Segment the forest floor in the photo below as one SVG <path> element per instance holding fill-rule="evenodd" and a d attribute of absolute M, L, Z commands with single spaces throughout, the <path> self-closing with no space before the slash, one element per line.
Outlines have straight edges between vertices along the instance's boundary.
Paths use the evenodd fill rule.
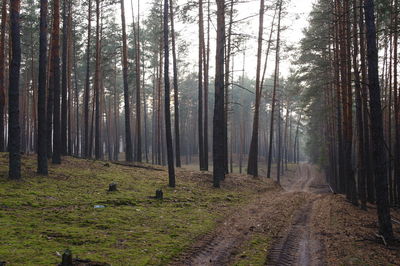
<path fill-rule="evenodd" d="M 36 175 L 36 156 L 22 156 L 22 181 L 8 181 L 8 153 L 0 153 L 0 262 L 5 261 L 9 265 L 54 265 L 62 260 L 59 256 L 68 247 L 76 257 L 117 265 L 155 265 L 166 264 L 185 250 L 190 247 L 195 239 L 214 230 L 216 226 L 239 207 L 247 204 L 260 194 L 281 190 L 274 182 L 257 179 L 241 175 L 229 175 L 223 183 L 221 189 L 212 189 L 212 177 L 210 173 L 204 173 L 182 169 L 177 170 L 177 188 L 167 188 L 168 174 L 165 167 L 142 164 L 129 165 L 65 157 L 61 165 L 50 165 L 48 177 Z M 152 199 L 157 189 L 162 189 L 164 193 L 164 200 Z M 108 192 L 108 185 L 115 181 L 118 185 L 118 192 Z"/>
<path fill-rule="evenodd" d="M 141 164 L 118 164 L 66 157 L 61 166 L 50 165 L 50 175 L 45 177 L 35 174 L 36 161 L 34 156 L 22 156 L 23 177 L 21 181 L 7 181 L 7 153 L 0 153 L 0 262 L 5 261 L 9 265 L 54 265 L 61 260 L 59 256 L 66 248 L 70 249 L 75 257 L 115 265 L 295 265 L 400 265 L 400 249 L 396 247 L 385 247 L 375 235 L 377 231 L 375 209 L 372 205 L 367 212 L 358 209 L 347 202 L 342 196 L 331 194 L 318 170 L 311 165 L 290 166 L 282 180 L 282 187 L 265 178 L 256 179 L 245 175 L 229 174 L 220 189 L 212 189 L 212 174 L 186 169 L 177 169 L 177 188 L 167 188 L 167 173 L 164 167 Z M 163 189 L 164 200 L 154 200 L 155 189 Z M 108 185 L 114 181 L 118 184 L 118 192 L 107 192 Z M 400 225 L 394 224 L 395 234 L 400 235 Z M 399 221 L 400 212 L 394 209 L 393 216 Z"/>

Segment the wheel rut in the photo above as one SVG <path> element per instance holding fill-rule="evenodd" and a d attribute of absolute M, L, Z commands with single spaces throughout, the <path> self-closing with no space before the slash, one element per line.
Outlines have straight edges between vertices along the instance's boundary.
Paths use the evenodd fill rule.
<path fill-rule="evenodd" d="M 282 228 L 276 233 L 280 236 L 274 240 L 266 258 L 266 265 L 324 265 L 323 261 L 324 247 L 313 232 L 311 223 L 314 202 L 322 197 L 329 189 L 318 171 L 312 166 L 304 164 L 297 168 L 294 180 L 290 180 L 283 186 L 284 190 L 270 191 L 258 196 L 256 200 L 237 210 L 231 215 L 227 216 L 223 222 L 211 233 L 204 235 L 194 242 L 193 246 L 171 264 L 174 265 L 199 265 L 203 266 L 210 265 L 231 265 L 244 244 L 251 239 L 253 230 L 261 228 L 283 213 L 283 208 L 289 208 L 287 204 L 294 197 L 301 195 L 306 199 L 305 203 L 300 207 L 291 206 L 294 214 L 292 222 L 286 229 Z"/>
<path fill-rule="evenodd" d="M 323 251 L 321 242 L 315 238 L 310 227 L 311 215 L 313 202 L 310 202 L 300 209 L 295 217 L 293 222 L 288 231 L 282 236 L 277 239 L 272 246 L 267 257 L 267 265 L 277 266 L 296 265 L 323 265 L 321 253 Z"/>

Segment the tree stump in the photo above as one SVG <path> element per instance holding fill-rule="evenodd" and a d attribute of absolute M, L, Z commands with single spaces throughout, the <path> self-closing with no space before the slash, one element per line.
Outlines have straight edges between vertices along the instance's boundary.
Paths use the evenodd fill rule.
<path fill-rule="evenodd" d="M 156 194 L 155 198 L 158 199 L 163 199 L 163 191 L 161 190 L 156 190 Z"/>
<path fill-rule="evenodd" d="M 63 254 L 62 257 L 62 261 L 60 265 L 63 266 L 73 266 L 72 252 L 68 249 L 66 249 Z"/>
<path fill-rule="evenodd" d="M 107 191 L 112 192 L 117 191 L 117 183 L 113 182 L 114 183 L 109 184 L 109 190 Z"/>

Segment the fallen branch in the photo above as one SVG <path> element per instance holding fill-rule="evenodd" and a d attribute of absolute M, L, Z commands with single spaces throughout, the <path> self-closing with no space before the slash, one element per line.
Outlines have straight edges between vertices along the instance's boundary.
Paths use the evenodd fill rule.
<path fill-rule="evenodd" d="M 385 239 L 382 235 L 375 233 L 375 236 L 382 239 L 383 242 L 386 247 L 387 245 L 387 243 Z"/>

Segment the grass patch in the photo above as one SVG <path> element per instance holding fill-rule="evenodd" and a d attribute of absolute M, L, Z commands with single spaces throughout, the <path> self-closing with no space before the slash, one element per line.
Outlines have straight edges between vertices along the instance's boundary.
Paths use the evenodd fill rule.
<path fill-rule="evenodd" d="M 270 244 L 271 244 L 271 238 L 266 234 L 261 232 L 257 232 L 253 234 L 253 235 L 250 241 L 249 241 L 244 245 L 240 254 L 238 254 L 237 259 L 235 263 L 236 266 L 259 265 L 265 265 L 266 261 L 267 252 Z"/>
<path fill-rule="evenodd" d="M 36 175 L 36 158 L 32 156 L 22 156 L 22 181 L 11 181 L 7 179 L 8 171 L 8 155 L 0 152 L 0 261 L 5 261 L 11 265 L 53 265 L 61 261 L 55 254 L 69 248 L 77 257 L 119 265 L 142 265 L 147 264 L 158 265 L 167 263 L 191 244 L 195 238 L 212 230 L 224 215 L 238 206 L 244 204 L 262 189 L 267 189 L 273 186 L 271 182 L 264 182 L 248 177 L 231 175 L 223 183 L 221 189 L 212 189 L 211 174 L 182 170 L 177 170 L 177 188 L 167 188 L 167 172 L 138 168 L 123 166 L 110 163 L 108 168 L 102 161 L 85 160 L 68 157 L 64 158 L 62 165 L 50 165 L 48 177 Z M 165 198 L 161 201 L 149 197 L 155 195 L 156 189 L 163 189 Z M 118 184 L 118 192 L 107 192 L 108 186 L 112 181 Z M 94 205 L 102 205 L 106 208 L 95 209 Z"/>

